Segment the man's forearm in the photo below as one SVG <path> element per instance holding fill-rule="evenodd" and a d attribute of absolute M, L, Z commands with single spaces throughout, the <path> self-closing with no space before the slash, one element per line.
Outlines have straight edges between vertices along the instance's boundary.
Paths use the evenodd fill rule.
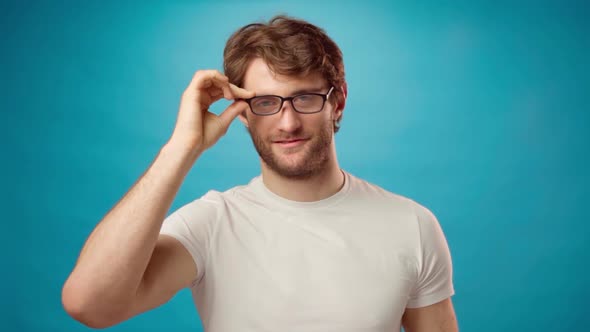
<path fill-rule="evenodd" d="M 77 263 L 64 288 L 64 295 L 69 291 L 80 301 L 95 301 L 93 305 L 125 305 L 127 301 L 131 301 L 140 283 L 155 246 L 162 223 L 183 180 L 199 155 L 169 144 L 164 146 L 150 167 L 128 192 L 106 215 L 90 235 L 83 248 Z"/>

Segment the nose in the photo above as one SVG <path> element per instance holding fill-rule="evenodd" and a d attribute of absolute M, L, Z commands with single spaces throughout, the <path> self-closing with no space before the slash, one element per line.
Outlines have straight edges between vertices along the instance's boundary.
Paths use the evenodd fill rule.
<path fill-rule="evenodd" d="M 278 122 L 278 129 L 285 132 L 294 132 L 298 130 L 302 125 L 299 113 L 294 110 L 290 101 L 285 101 L 283 104 L 281 109 L 278 114 L 279 117 Z"/>

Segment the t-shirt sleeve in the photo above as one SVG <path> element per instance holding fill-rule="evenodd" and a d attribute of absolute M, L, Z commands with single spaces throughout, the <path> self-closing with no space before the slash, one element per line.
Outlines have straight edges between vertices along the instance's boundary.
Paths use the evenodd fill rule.
<path fill-rule="evenodd" d="M 173 237 L 179 241 L 188 251 L 191 255 L 197 267 L 197 276 L 193 281 L 191 287 L 195 286 L 202 278 L 205 272 L 207 259 L 209 252 L 210 243 L 216 222 L 218 218 L 219 196 L 217 192 L 211 191 L 204 196 L 181 207 L 168 216 L 164 221 L 160 231 L 160 235 L 168 235 Z"/>
<path fill-rule="evenodd" d="M 417 205 L 416 210 L 420 235 L 420 249 L 421 254 L 419 258 L 420 264 L 418 278 L 416 282 L 407 304 L 407 308 L 417 308 L 427 306 L 441 301 L 454 295 L 452 263 L 450 252 L 446 239 L 437 219 L 431 211 L 421 205 Z"/>

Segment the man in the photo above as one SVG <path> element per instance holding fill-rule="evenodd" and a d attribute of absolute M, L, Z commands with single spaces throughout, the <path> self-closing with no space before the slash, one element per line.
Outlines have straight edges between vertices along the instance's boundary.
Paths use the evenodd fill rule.
<path fill-rule="evenodd" d="M 333 137 L 340 125 L 347 95 L 342 55 L 338 47 L 321 29 L 304 21 L 280 16 L 265 24 L 250 24 L 231 35 L 224 53 L 224 74 L 213 70 L 197 71 L 183 95 L 174 131 L 148 170 L 97 226 L 87 241 L 72 273 L 64 285 L 62 300 L 67 313 L 88 326 L 99 328 L 108 327 L 167 302 L 181 288 L 190 287 L 206 331 L 399 331 L 402 324 L 408 332 L 457 331 L 454 311 L 450 298 L 453 294 L 451 258 L 445 238 L 434 215 L 414 201 L 386 191 L 339 169 Z M 212 191 L 165 217 L 184 177 L 201 154 L 216 143 L 237 116 L 247 128 L 261 159 L 261 175 L 247 184 L 222 192 Z M 209 105 L 222 98 L 235 100 L 219 117 L 208 111 Z"/>

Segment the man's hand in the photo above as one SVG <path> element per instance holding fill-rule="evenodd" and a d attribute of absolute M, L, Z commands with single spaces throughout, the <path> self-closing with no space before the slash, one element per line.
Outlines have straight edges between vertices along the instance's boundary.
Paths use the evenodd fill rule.
<path fill-rule="evenodd" d="M 195 73 L 192 80 L 182 95 L 176 126 L 168 143 L 189 150 L 199 154 L 214 145 L 226 132 L 231 122 L 249 106 L 243 101 L 236 101 L 232 104 L 218 116 L 208 111 L 209 107 L 216 101 L 222 98 L 230 100 L 253 97 L 255 93 L 238 87 L 230 83 L 228 78 L 216 70 L 200 70 Z"/>
<path fill-rule="evenodd" d="M 223 97 L 228 99 L 249 98 L 255 94 L 230 84 L 227 77 L 214 70 L 197 71 L 182 97 L 177 123 L 169 142 L 162 148 L 151 166 L 122 199 L 107 213 L 88 238 L 80 254 L 79 258 L 62 291 L 62 301 L 65 309 L 71 316 L 89 326 L 99 328 L 111 326 L 167 301 L 180 289 L 187 286 L 200 269 L 193 261 L 189 252 L 175 239 L 159 235 L 162 224 L 183 180 L 201 152 L 210 147 L 225 133 L 232 120 L 248 106 L 244 101 L 235 102 L 219 116 L 208 112 L 209 105 Z"/>

